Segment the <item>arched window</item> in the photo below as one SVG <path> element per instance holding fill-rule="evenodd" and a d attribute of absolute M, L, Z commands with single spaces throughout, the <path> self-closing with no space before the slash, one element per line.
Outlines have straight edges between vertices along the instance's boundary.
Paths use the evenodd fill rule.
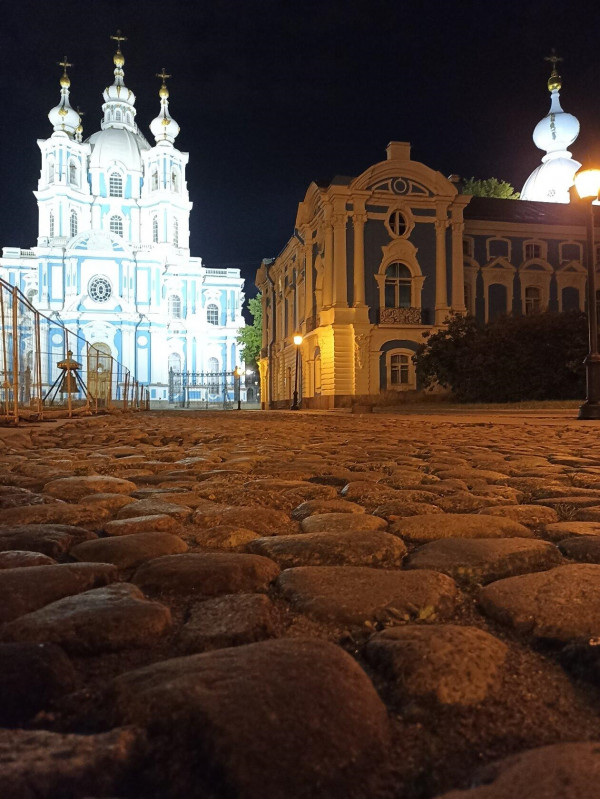
<path fill-rule="evenodd" d="M 158 243 L 158 220 L 157 216 L 153 216 L 152 221 L 152 239 L 153 243 Z"/>
<path fill-rule="evenodd" d="M 173 245 L 176 247 L 180 246 L 179 245 L 179 234 L 178 221 L 177 219 L 173 219 Z"/>
<path fill-rule="evenodd" d="M 78 229 L 78 222 L 76 210 L 72 210 L 70 214 L 70 236 L 73 237 L 77 235 Z"/>
<path fill-rule="evenodd" d="M 116 172 L 112 172 L 109 177 L 109 196 L 114 197 L 123 197 L 123 185 L 122 176 Z"/>
<path fill-rule="evenodd" d="M 393 354 L 390 358 L 390 382 L 391 386 L 409 385 L 409 359 L 408 355 L 400 354 Z"/>
<path fill-rule="evenodd" d="M 48 183 L 54 183 L 54 178 L 55 162 L 54 157 L 49 157 L 47 161 L 47 179 Z"/>
<path fill-rule="evenodd" d="M 219 369 L 219 360 L 215 357 L 210 357 L 207 364 L 209 373 L 218 373 Z"/>
<path fill-rule="evenodd" d="M 387 268 L 385 274 L 385 308 L 407 308 L 411 307 L 411 290 L 412 276 L 409 268 L 405 264 L 397 263 L 392 263 Z"/>
<path fill-rule="evenodd" d="M 170 318 L 177 319 L 181 318 L 182 314 L 182 307 L 181 298 L 178 296 L 173 294 L 168 297 L 168 314 Z"/>
<path fill-rule="evenodd" d="M 208 323 L 214 325 L 219 325 L 219 308 L 214 302 L 208 305 L 206 310 Z"/>
<path fill-rule="evenodd" d="M 180 354 L 175 353 L 171 353 L 168 358 L 168 368 L 169 372 L 180 373 L 181 371 L 181 365 L 182 363 Z"/>
<path fill-rule="evenodd" d="M 78 167 L 76 161 L 70 161 L 69 166 L 69 183 L 74 186 L 78 186 L 79 182 Z"/>
<path fill-rule="evenodd" d="M 115 113 L 115 121 L 117 122 L 121 122 L 122 120 L 122 114 L 120 110 L 117 110 Z"/>
<path fill-rule="evenodd" d="M 50 211 L 49 218 L 49 236 L 52 237 L 55 235 L 55 221 L 54 214 Z"/>
<path fill-rule="evenodd" d="M 158 190 L 159 185 L 158 172 L 156 169 L 152 172 L 152 189 L 153 191 Z"/>
<path fill-rule="evenodd" d="M 123 221 L 121 217 L 117 215 L 113 215 L 110 219 L 110 231 L 116 235 L 123 236 Z"/>
<path fill-rule="evenodd" d="M 529 286 L 525 288 L 525 314 L 530 315 L 541 312 L 541 291 L 539 287 L 535 286 Z"/>
<path fill-rule="evenodd" d="M 174 192 L 179 192 L 179 173 L 177 169 L 173 169 L 171 176 L 172 190 Z"/>

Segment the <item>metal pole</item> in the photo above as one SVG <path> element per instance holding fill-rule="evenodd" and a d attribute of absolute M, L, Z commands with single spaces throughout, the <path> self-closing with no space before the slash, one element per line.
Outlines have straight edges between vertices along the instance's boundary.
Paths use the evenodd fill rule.
<path fill-rule="evenodd" d="M 295 364 L 295 375 L 293 397 L 293 402 L 290 409 L 293 410 L 299 410 L 298 399 L 298 376 L 299 354 L 299 345 L 296 345 Z"/>
<path fill-rule="evenodd" d="M 128 370 L 125 370 L 124 388 L 123 397 L 123 407 L 124 411 L 127 411 L 127 405 L 129 382 L 129 374 Z"/>
<path fill-rule="evenodd" d="M 36 368 L 36 372 L 38 387 L 38 411 L 40 419 L 43 418 L 42 382 L 42 360 L 41 345 L 40 322 L 40 314 L 36 310 L 35 315 L 35 332 L 37 356 Z"/>
<path fill-rule="evenodd" d="M 13 288 L 13 307 L 12 311 L 13 335 L 13 339 L 12 343 L 13 349 L 13 393 L 14 415 L 15 424 L 19 422 L 18 395 L 18 354 L 19 338 L 17 329 L 18 325 L 17 306 L 18 300 L 17 287 Z"/>
<path fill-rule="evenodd" d="M 587 227 L 587 300 L 589 343 L 589 352 L 584 362 L 586 367 L 586 380 L 587 396 L 586 401 L 580 408 L 578 418 L 589 420 L 600 420 L 600 355 L 598 351 L 598 332 L 595 263 L 594 216 L 594 205 L 591 201 Z"/>

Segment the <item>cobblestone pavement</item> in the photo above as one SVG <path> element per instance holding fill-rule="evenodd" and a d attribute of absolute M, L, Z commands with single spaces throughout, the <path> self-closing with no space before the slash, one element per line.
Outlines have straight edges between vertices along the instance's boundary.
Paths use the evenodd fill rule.
<path fill-rule="evenodd" d="M 574 421 L 568 414 L 353 415 L 340 413 L 234 413 L 154 413 L 93 418 L 0 430 L 0 795 L 5 799 L 200 797 L 204 799 L 337 799 L 593 799 L 600 792 L 600 424 Z"/>

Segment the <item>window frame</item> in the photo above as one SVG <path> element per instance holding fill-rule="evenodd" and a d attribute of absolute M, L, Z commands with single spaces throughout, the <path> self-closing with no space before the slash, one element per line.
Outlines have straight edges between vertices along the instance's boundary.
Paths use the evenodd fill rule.
<path fill-rule="evenodd" d="M 218 304 L 215 302 L 209 302 L 206 307 L 206 319 L 208 324 L 215 326 L 220 326 L 220 310 Z M 212 320 L 211 316 L 213 316 L 213 308 L 216 312 L 216 321 Z"/>
<path fill-rule="evenodd" d="M 109 173 L 108 190 L 108 196 L 112 198 L 123 198 L 124 194 L 124 183 L 122 174 L 118 171 L 114 170 Z"/>

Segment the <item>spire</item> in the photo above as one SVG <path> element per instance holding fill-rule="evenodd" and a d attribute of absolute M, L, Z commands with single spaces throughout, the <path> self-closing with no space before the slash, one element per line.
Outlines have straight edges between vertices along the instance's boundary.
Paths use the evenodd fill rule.
<path fill-rule="evenodd" d="M 64 133 L 72 139 L 80 122 L 79 115 L 71 107 L 69 100 L 70 79 L 67 72 L 67 68 L 74 65 L 69 63 L 65 55 L 62 62 L 57 63 L 64 69 L 60 79 L 61 93 L 60 103 L 49 111 L 48 117 L 53 127 L 55 133 Z"/>
<path fill-rule="evenodd" d="M 557 63 L 563 60 L 558 57 L 553 49 L 550 56 L 545 58 L 552 66 L 547 85 L 551 100 L 549 112 L 537 125 L 533 134 L 533 140 L 538 148 L 547 152 L 542 159 L 542 165 L 532 173 L 526 182 L 521 193 L 521 199 L 565 203 L 570 202 L 569 189 L 573 184 L 573 178 L 580 165 L 571 155 L 567 148 L 575 141 L 579 133 L 579 120 L 562 109 L 559 93 L 562 86 L 562 80 L 557 70 Z"/>
<path fill-rule="evenodd" d="M 159 91 L 161 107 L 160 114 L 150 123 L 150 129 L 153 134 L 157 144 L 166 143 L 173 144 L 174 141 L 180 130 L 178 123 L 170 116 L 168 104 L 169 91 L 166 84 L 166 80 L 172 76 L 165 72 L 164 66 L 159 74 L 157 72 L 156 77 L 160 78 L 162 82 Z"/>
<path fill-rule="evenodd" d="M 105 101 L 103 105 L 104 118 L 101 124 L 102 129 L 111 128 L 123 128 L 135 132 L 137 129 L 134 121 L 136 112 L 135 105 L 135 94 L 125 86 L 123 68 L 125 61 L 121 48 L 121 42 L 128 41 L 118 29 L 116 35 L 111 35 L 111 40 L 117 41 L 117 48 L 113 58 L 114 68 L 114 83 L 105 89 L 103 96 Z"/>

